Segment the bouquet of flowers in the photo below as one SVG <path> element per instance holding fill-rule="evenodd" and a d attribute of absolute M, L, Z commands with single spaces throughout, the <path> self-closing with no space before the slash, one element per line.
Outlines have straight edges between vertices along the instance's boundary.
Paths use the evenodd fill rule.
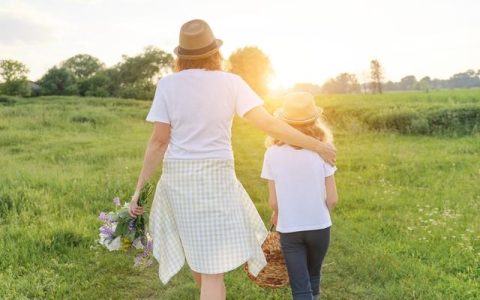
<path fill-rule="evenodd" d="M 139 266 L 147 267 L 153 263 L 152 254 L 152 240 L 149 235 L 146 227 L 148 223 L 148 216 L 147 212 L 134 218 L 131 217 L 128 212 L 130 202 L 125 202 L 122 207 L 119 196 L 112 199 L 115 206 L 115 211 L 105 212 L 100 212 L 99 219 L 103 224 L 99 229 L 99 243 L 110 251 L 115 251 L 122 250 L 126 252 L 131 252 L 143 249 L 143 251 L 136 256 L 134 260 L 134 267 L 141 267 Z M 138 201 L 138 205 L 144 207 L 147 203 L 147 199 L 153 191 L 153 184 L 147 183 L 141 192 Z"/>

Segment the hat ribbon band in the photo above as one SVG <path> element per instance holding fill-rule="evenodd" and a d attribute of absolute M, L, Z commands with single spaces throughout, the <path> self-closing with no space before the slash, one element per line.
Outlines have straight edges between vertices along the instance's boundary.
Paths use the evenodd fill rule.
<path fill-rule="evenodd" d="M 212 50 L 217 48 L 217 44 L 215 39 L 212 43 L 205 47 L 196 49 L 186 49 L 179 46 L 178 49 L 178 54 L 183 55 L 198 55 L 206 53 Z"/>

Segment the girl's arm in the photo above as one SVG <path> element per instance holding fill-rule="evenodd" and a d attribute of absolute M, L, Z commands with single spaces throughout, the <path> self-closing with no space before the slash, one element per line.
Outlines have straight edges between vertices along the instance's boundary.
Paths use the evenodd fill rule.
<path fill-rule="evenodd" d="M 155 172 L 159 164 L 163 159 L 164 155 L 169 143 L 170 137 L 170 124 L 158 122 L 155 122 L 153 132 L 148 143 L 145 153 L 143 164 L 137 183 L 135 192 L 130 203 L 129 212 L 130 216 L 135 217 L 144 213 L 143 207 L 138 206 L 138 200 L 140 192 L 145 184 Z"/>
<path fill-rule="evenodd" d="M 334 175 L 332 175 L 325 178 L 326 194 L 326 203 L 328 208 L 331 213 L 336 204 L 338 199 L 335 180 Z"/>
<path fill-rule="evenodd" d="M 272 224 L 277 225 L 278 213 L 278 206 L 275 187 L 275 182 L 272 180 L 268 180 L 268 184 L 269 196 L 268 200 L 270 208 L 274 211 L 273 212 L 270 222 L 271 221 Z"/>
<path fill-rule="evenodd" d="M 286 123 L 270 115 L 263 106 L 259 106 L 252 109 L 245 114 L 244 118 L 251 122 L 255 126 L 269 135 L 286 143 L 308 149 L 319 153 L 322 158 L 331 165 L 335 165 L 336 161 L 336 150 L 334 146 L 328 143 L 322 142 L 312 137 L 306 135 L 297 130 Z"/>

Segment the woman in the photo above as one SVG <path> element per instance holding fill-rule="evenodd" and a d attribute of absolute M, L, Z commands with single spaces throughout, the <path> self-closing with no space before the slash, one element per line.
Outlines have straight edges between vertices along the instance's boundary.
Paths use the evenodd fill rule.
<path fill-rule="evenodd" d="M 159 80 L 151 108 L 146 120 L 154 123 L 154 129 L 146 150 L 143 165 L 130 206 L 131 217 L 145 212 L 137 204 L 139 192 L 155 171 L 159 163 L 163 161 L 162 175 L 157 186 L 150 214 L 149 229 L 153 239 L 153 254 L 159 263 L 159 277 L 164 284 L 180 270 L 186 260 L 200 289 L 201 299 L 225 299 L 226 295 L 223 274 L 247 262 L 252 273 L 255 277 L 266 263 L 261 246 L 267 235 L 267 231 L 251 200 L 235 176 L 231 139 L 231 127 L 234 114 L 244 118 L 269 135 L 290 144 L 315 151 L 331 163 L 335 163 L 335 151 L 333 147 L 301 133 L 283 122 L 271 116 L 263 107 L 263 102 L 241 78 L 233 74 L 221 71 L 221 58 L 219 51 L 222 41 L 215 38 L 208 24 L 201 20 L 191 20 L 181 27 L 178 47 L 174 51 L 177 57 L 175 73 Z"/>

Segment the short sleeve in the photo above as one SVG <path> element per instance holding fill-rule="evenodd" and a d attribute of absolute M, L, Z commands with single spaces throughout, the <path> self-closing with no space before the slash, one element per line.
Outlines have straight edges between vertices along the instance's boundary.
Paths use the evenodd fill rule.
<path fill-rule="evenodd" d="M 324 165 L 324 171 L 325 177 L 328 177 L 334 175 L 337 169 L 336 166 L 332 166 L 329 164 L 325 162 L 323 165 Z"/>
<path fill-rule="evenodd" d="M 263 101 L 253 90 L 244 80 L 238 77 L 237 84 L 235 104 L 235 109 L 238 116 L 242 117 L 249 111 L 257 106 L 261 106 L 265 103 Z"/>
<path fill-rule="evenodd" d="M 165 93 L 162 80 L 159 80 L 156 89 L 153 101 L 149 112 L 146 118 L 147 122 L 159 122 L 166 123 L 170 124 L 170 120 L 167 108 Z"/>
<path fill-rule="evenodd" d="M 263 167 L 262 166 L 261 178 L 263 178 L 269 180 L 274 180 L 273 175 L 270 168 L 268 150 L 267 151 L 264 156 Z"/>

